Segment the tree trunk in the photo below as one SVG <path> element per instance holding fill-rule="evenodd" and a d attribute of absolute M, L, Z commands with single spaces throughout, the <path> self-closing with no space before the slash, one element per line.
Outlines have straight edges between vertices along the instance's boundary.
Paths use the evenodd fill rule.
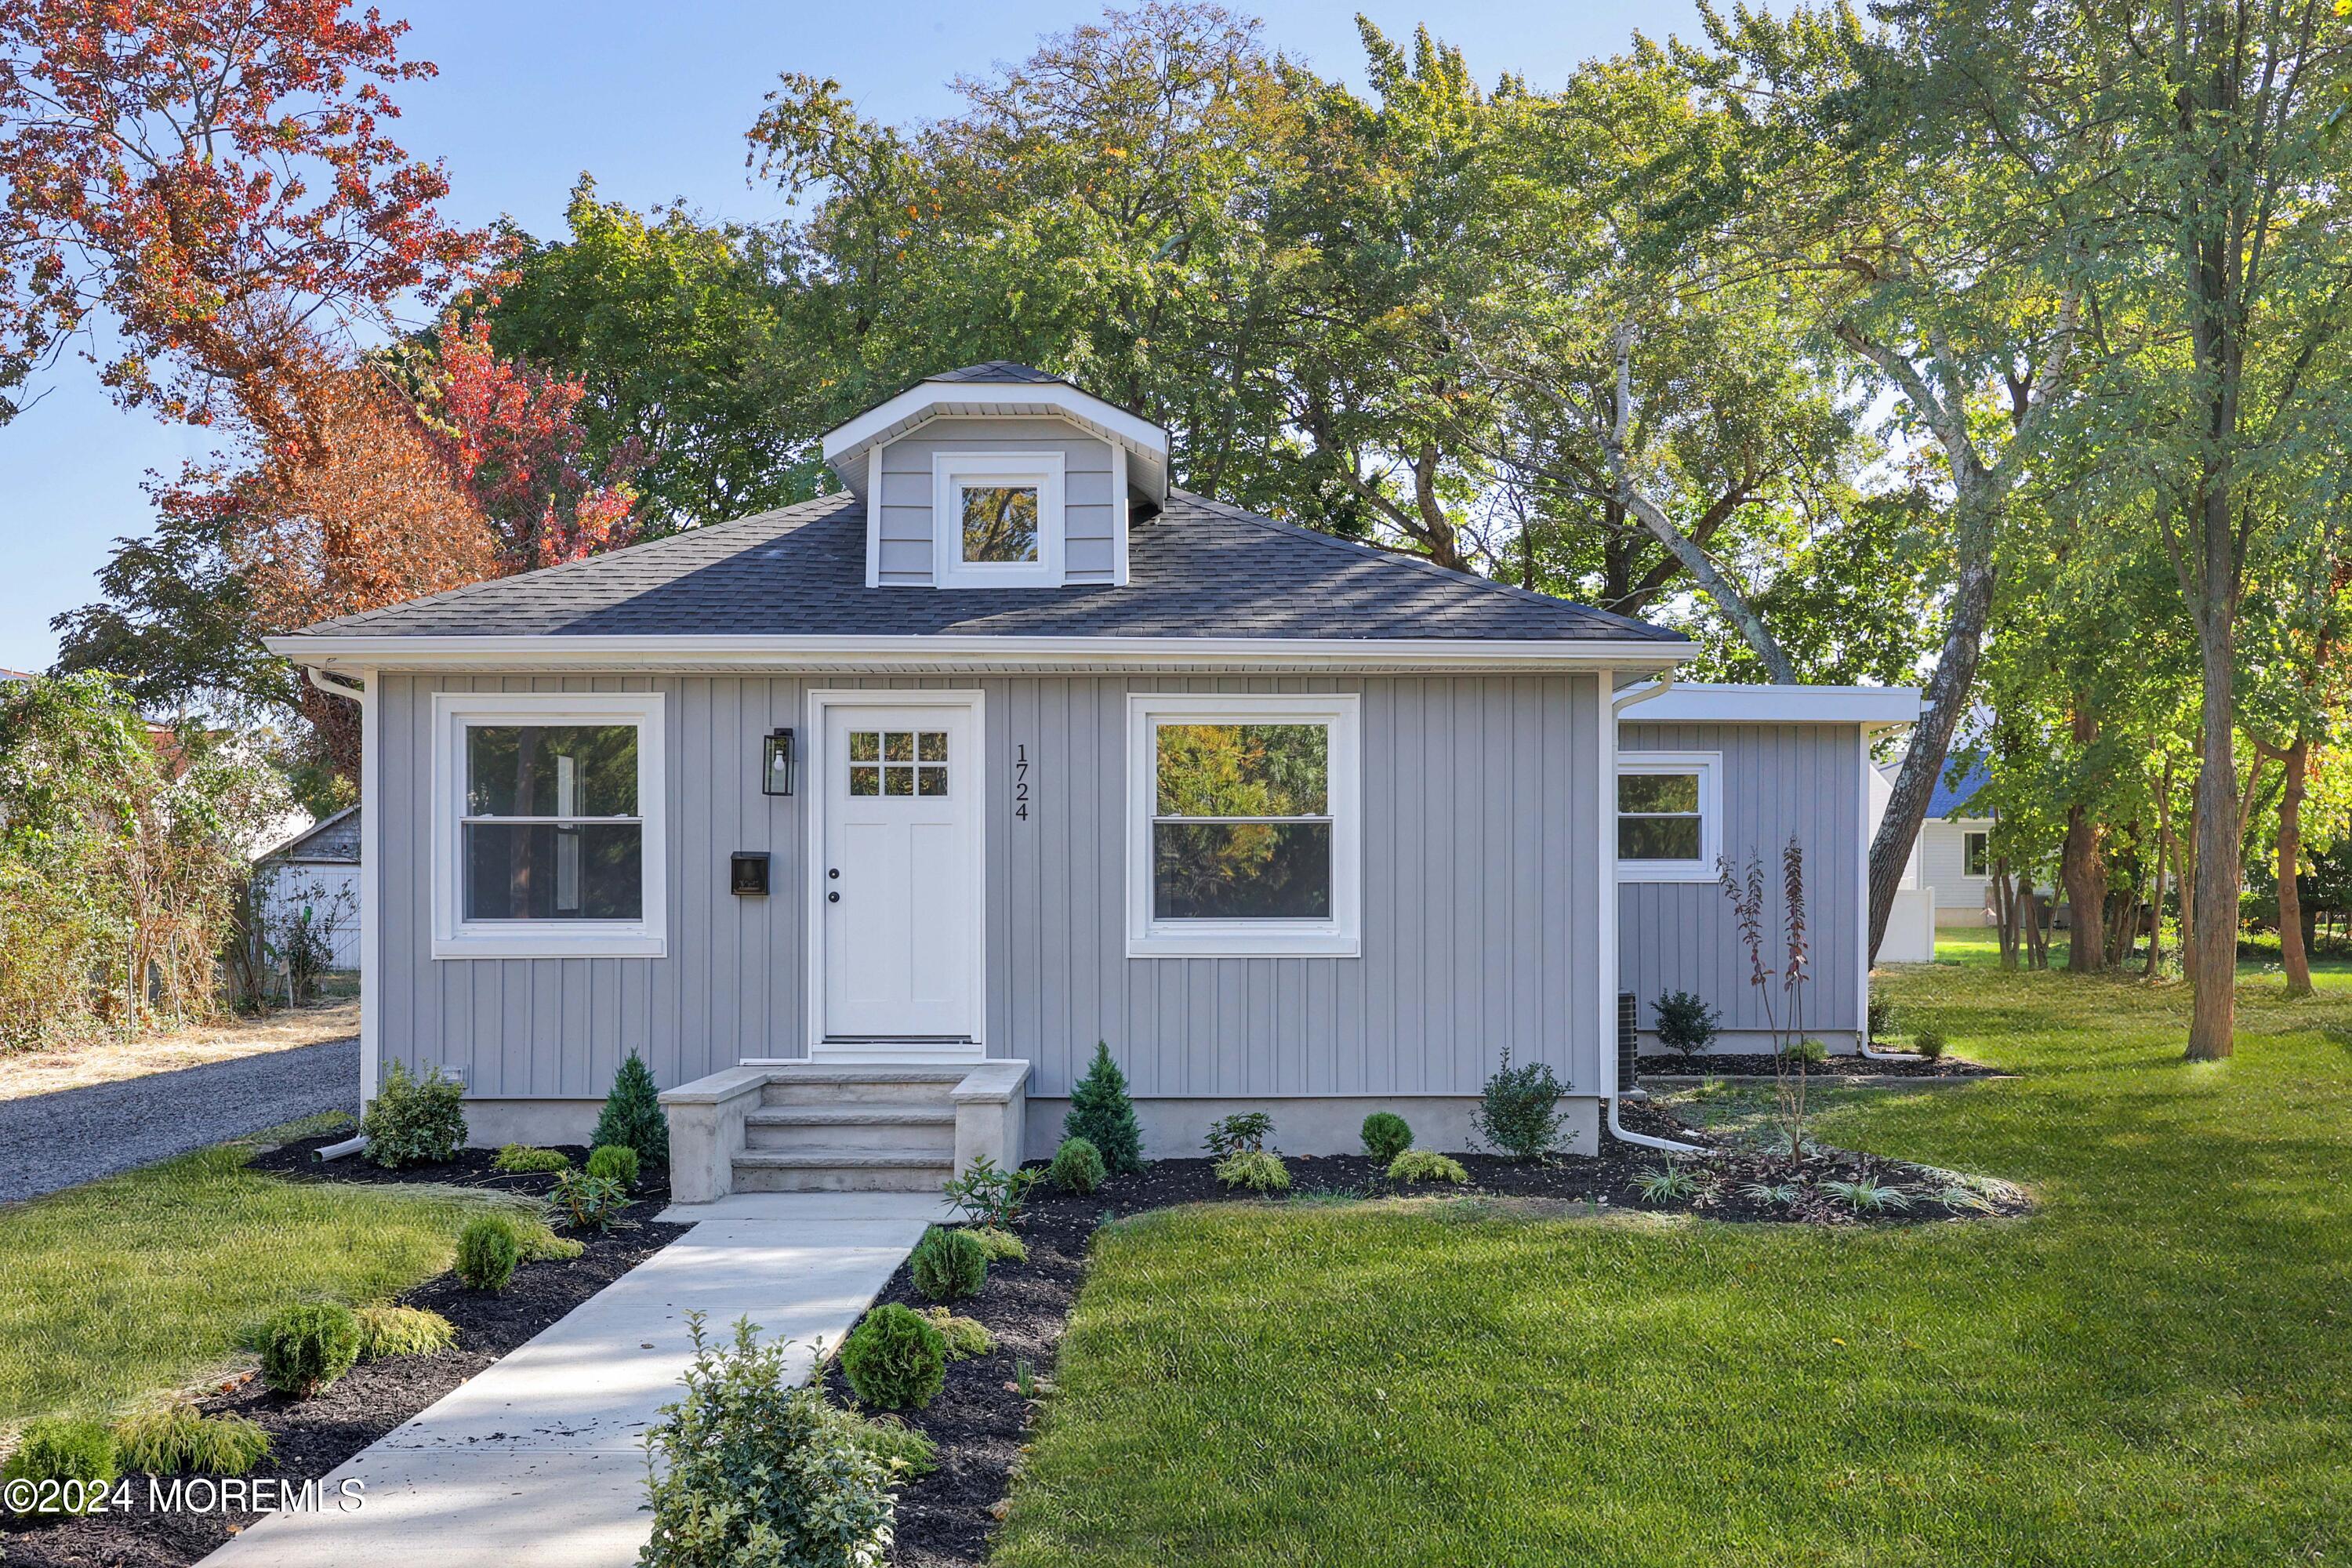
<path fill-rule="evenodd" d="M 2000 969 L 2012 972 L 2018 967 L 2019 938 L 2013 887 L 2006 858 L 1995 862 L 1993 884 Z"/>
<path fill-rule="evenodd" d="M 2105 907 L 2107 880 L 2101 853 L 2101 825 L 2079 800 L 2068 807 L 2059 875 L 2070 909 L 2069 971 L 2076 973 L 2096 973 L 2104 968 Z M 2078 751 L 2090 746 L 2098 736 L 2097 720 L 2079 695 L 2072 704 L 2071 738 Z"/>
<path fill-rule="evenodd" d="M 2234 759 L 2234 640 L 2231 607 L 2221 588 L 2231 565 L 2225 554 L 2219 563 L 2209 563 L 2209 595 L 2221 602 L 2207 604 L 2199 618 L 2203 684 L 2200 706 L 2200 762 L 2192 828 L 2194 899 L 2200 916 L 2188 948 L 2195 991 L 2186 1058 L 2214 1061 L 2231 1057 L 2233 1048 L 2234 990 L 2242 839 Z M 2221 520 L 2203 519 L 2203 531 L 2218 549 L 2227 551 L 2230 537 L 2226 515 Z"/>
<path fill-rule="evenodd" d="M 2174 850 L 2170 809 L 2175 763 L 2168 752 L 2157 799 L 2158 820 L 2149 950 L 2144 975 L 2152 982 L 2161 974 L 2161 942 L 2167 868 Z"/>
<path fill-rule="evenodd" d="M 2285 783 L 2279 808 L 2277 858 L 2279 926 L 2283 962 L 2289 996 L 2313 995 L 2305 921 L 2297 879 L 2300 857 L 2300 809 L 2305 798 L 2309 752 L 2308 733 L 2299 733 L 2284 753 Z"/>

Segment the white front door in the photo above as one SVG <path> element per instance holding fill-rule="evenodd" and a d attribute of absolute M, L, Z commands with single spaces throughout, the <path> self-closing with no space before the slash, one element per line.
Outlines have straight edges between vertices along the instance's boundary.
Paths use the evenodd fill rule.
<path fill-rule="evenodd" d="M 980 780 L 975 713 L 965 705 L 828 704 L 824 709 L 824 823 L 819 900 L 824 949 L 823 1043 L 868 1056 L 957 1054 L 978 1037 L 981 991 L 978 944 Z"/>

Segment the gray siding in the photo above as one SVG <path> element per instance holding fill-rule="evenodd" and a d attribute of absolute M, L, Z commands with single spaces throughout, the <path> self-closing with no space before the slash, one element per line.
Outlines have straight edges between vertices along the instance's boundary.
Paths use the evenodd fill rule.
<path fill-rule="evenodd" d="M 932 581 L 932 475 L 936 453 L 1062 451 L 1065 460 L 1065 578 L 1071 583 L 1108 583 L 1115 580 L 1112 447 L 1106 442 L 1079 435 L 1065 422 L 1042 418 L 963 419 L 924 426 L 923 432 L 953 431 L 952 436 L 919 433 L 883 447 L 878 538 L 880 583 L 897 585 L 929 584 Z"/>
<path fill-rule="evenodd" d="M 1604 1087 L 1596 930 L 1604 868 L 1593 851 L 1596 694 L 1591 677 L 1398 678 L 1037 678 L 816 680 L 824 687 L 972 687 L 987 690 L 986 1039 L 990 1056 L 1030 1058 L 1036 1095 L 1065 1095 L 1098 1038 L 1108 1040 L 1143 1098 L 1475 1094 L 1507 1044 L 1517 1058 L 1549 1060 L 1580 1090 Z M 759 736 L 776 725 L 805 725 L 805 680 L 794 678 L 378 678 L 384 710 L 382 1043 L 385 1057 L 463 1067 L 478 1097 L 601 1097 L 625 1050 L 639 1048 L 666 1087 L 749 1058 L 804 1054 L 803 795 L 772 799 L 757 791 Z M 662 690 L 669 697 L 669 955 L 662 959 L 433 960 L 427 823 L 433 689 L 520 690 Z M 1129 959 L 1124 955 L 1125 696 L 1149 690 L 1360 692 L 1366 826 L 1361 958 Z M 772 852 L 773 897 L 742 900 L 726 891 L 726 859 L 737 848 Z M 1031 816 L 1013 818 L 1006 786 L 1017 746 L 1031 761 Z"/>
<path fill-rule="evenodd" d="M 1629 715 L 1620 732 L 1620 751 L 1719 751 L 1723 852 L 1744 867 L 1751 853 L 1762 855 L 1773 887 L 1770 907 L 1778 935 L 1780 850 L 1794 832 L 1804 847 L 1812 977 L 1803 994 L 1804 1026 L 1811 1032 L 1859 1029 L 1861 919 L 1858 892 L 1866 837 L 1864 792 L 1859 729 L 1853 725 L 1642 724 Z M 1620 986 L 1640 998 L 1642 1027 L 1653 1027 L 1652 1003 L 1663 991 L 1688 989 L 1719 1009 L 1725 1029 L 1761 1030 L 1769 1026 L 1723 890 L 1717 883 L 1625 883 L 1619 889 Z"/>

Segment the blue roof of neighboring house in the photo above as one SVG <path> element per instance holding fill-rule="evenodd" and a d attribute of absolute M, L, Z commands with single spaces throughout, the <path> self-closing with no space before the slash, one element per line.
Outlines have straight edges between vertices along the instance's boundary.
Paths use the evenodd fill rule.
<path fill-rule="evenodd" d="M 1950 780 L 1948 772 L 1939 773 L 1927 812 L 1928 819 L 1945 819 L 1959 814 L 1990 782 L 1990 772 L 1979 758 L 1972 761 L 1956 785 Z"/>

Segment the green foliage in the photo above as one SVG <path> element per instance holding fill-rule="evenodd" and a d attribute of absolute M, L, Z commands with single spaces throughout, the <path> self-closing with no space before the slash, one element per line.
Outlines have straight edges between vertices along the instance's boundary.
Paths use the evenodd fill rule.
<path fill-rule="evenodd" d="M 444 1315 L 429 1310 L 394 1306 L 360 1308 L 354 1314 L 360 1332 L 359 1358 L 366 1362 L 388 1357 L 428 1354 L 453 1345 L 457 1337 L 454 1326 Z"/>
<path fill-rule="evenodd" d="M 592 1147 L 624 1146 L 634 1149 L 646 1164 L 667 1164 L 669 1152 L 667 1127 L 652 1074 L 637 1052 L 632 1050 L 621 1065 L 591 1137 Z"/>
<path fill-rule="evenodd" d="M 1715 1037 L 1720 1015 L 1701 997 L 1686 991 L 1662 993 L 1653 1005 L 1660 1044 L 1675 1055 L 1689 1056 L 1705 1050 Z"/>
<path fill-rule="evenodd" d="M 1411 1147 L 1413 1133 L 1405 1120 L 1393 1112 L 1377 1111 L 1367 1116 L 1360 1128 L 1361 1142 L 1368 1156 L 1384 1165 L 1389 1164 Z"/>
<path fill-rule="evenodd" d="M 494 1292 L 503 1289 L 511 1279 L 521 1258 L 513 1225 L 503 1216 L 482 1216 L 468 1222 L 459 1236 L 453 1268 L 461 1283 L 472 1289 Z"/>
<path fill-rule="evenodd" d="M 1895 1021 L 1895 1008 L 1891 997 L 1874 988 L 1870 995 L 1867 1009 L 1867 1030 L 1869 1039 L 1874 1043 L 1887 1038 L 1892 1032 Z"/>
<path fill-rule="evenodd" d="M 636 1150 L 625 1145 L 604 1145 L 593 1148 L 585 1165 L 588 1176 L 612 1180 L 625 1189 L 634 1186 L 640 1173 L 640 1157 Z"/>
<path fill-rule="evenodd" d="M 840 1353 L 844 1373 L 857 1397 L 868 1405 L 893 1409 L 919 1408 L 929 1404 L 942 1387 L 947 1349 L 942 1332 L 912 1309 L 887 1302 L 870 1310 L 848 1336 Z"/>
<path fill-rule="evenodd" d="M 1053 1185 L 1062 1192 L 1076 1194 L 1091 1194 L 1099 1188 L 1107 1178 L 1104 1158 L 1091 1141 L 1079 1135 L 1065 1139 L 1048 1165 L 1046 1175 Z"/>
<path fill-rule="evenodd" d="M 1921 1058 L 1931 1062 L 1938 1060 L 1946 1054 L 1948 1047 L 1946 1037 L 1937 1028 L 1929 1026 L 1916 1029 L 1912 1036 L 1913 1050 Z"/>
<path fill-rule="evenodd" d="M 1434 1151 L 1405 1149 L 1399 1152 L 1386 1167 L 1386 1176 L 1391 1182 L 1412 1184 L 1433 1181 L 1457 1185 L 1468 1182 L 1468 1172 L 1456 1159 Z"/>
<path fill-rule="evenodd" d="M 844 1430 L 853 1441 L 889 1468 L 895 1480 L 911 1479 L 932 1473 L 937 1468 L 937 1445 L 924 1433 L 894 1415 L 869 1415 L 855 1412 L 835 1410 Z"/>
<path fill-rule="evenodd" d="M 626 1188 L 614 1178 L 580 1171 L 567 1171 L 560 1173 L 550 1200 L 562 1223 L 574 1231 L 605 1232 L 618 1222 L 631 1201 Z"/>
<path fill-rule="evenodd" d="M 1549 1063 L 1532 1062 L 1515 1068 L 1506 1047 L 1499 1069 L 1485 1083 L 1478 1109 L 1473 1114 L 1473 1127 L 1484 1142 L 1516 1160 L 1534 1160 L 1546 1155 L 1563 1144 L 1561 1128 L 1566 1117 L 1558 1105 L 1564 1089 Z"/>
<path fill-rule="evenodd" d="M 0 1467 L 0 1490 L 16 1481 L 66 1483 L 66 1489 L 47 1499 L 37 1493 L 21 1511 L 46 1516 L 77 1511 L 94 1512 L 119 1473 L 118 1447 L 114 1434 L 101 1423 L 86 1419 L 50 1418 L 32 1422 L 25 1430 L 16 1449 Z M 51 1500 L 57 1505 L 51 1509 L 41 1505 Z"/>
<path fill-rule="evenodd" d="M 1108 1174 L 1134 1174 L 1142 1169 L 1140 1127 L 1122 1073 L 1111 1057 L 1106 1042 L 1099 1042 L 1088 1071 L 1074 1085 L 1064 1130 L 1066 1138 L 1082 1138 L 1096 1148 Z"/>
<path fill-rule="evenodd" d="M 910 1277 L 915 1287 L 927 1300 L 944 1302 L 976 1293 L 985 1282 L 989 1263 L 989 1252 L 970 1231 L 934 1225 L 927 1228 L 912 1251 L 909 1261 Z"/>
<path fill-rule="evenodd" d="M 1740 1188 L 1742 1195 L 1754 1202 L 1772 1206 L 1795 1207 L 1801 1196 L 1801 1189 L 1793 1183 L 1750 1182 Z"/>
<path fill-rule="evenodd" d="M 541 1173 L 564 1170 L 570 1167 L 570 1160 L 559 1151 L 510 1143 L 499 1149 L 493 1162 L 496 1169 L 505 1173 Z"/>
<path fill-rule="evenodd" d="M 992 1263 L 1002 1261 L 1024 1263 L 1028 1262 L 1028 1249 L 1021 1237 L 1012 1231 L 992 1226 L 969 1228 L 966 1233 L 973 1237 Z"/>
<path fill-rule="evenodd" d="M 331 1303 L 299 1303 L 283 1308 L 264 1322 L 258 1336 L 262 1380 L 270 1389 L 299 1398 L 310 1396 L 341 1378 L 357 1361 L 362 1340 L 354 1313 L 345 1305 Z"/>
<path fill-rule="evenodd" d="M 1833 1180 L 1822 1183 L 1823 1191 L 1847 1205 L 1857 1213 L 1876 1213 L 1907 1210 L 1913 1203 L 1910 1195 L 1900 1188 L 1866 1176 L 1853 1181 Z"/>
<path fill-rule="evenodd" d="M 1826 1061 L 1828 1053 L 1826 1045 L 1818 1038 L 1808 1037 L 1784 1046 L 1779 1053 L 1781 1060 L 1791 1063 L 1801 1063 L 1809 1066 L 1819 1065 Z"/>
<path fill-rule="evenodd" d="M 1224 1185 L 1259 1192 L 1286 1191 L 1291 1184 L 1286 1167 L 1277 1154 L 1261 1150 L 1243 1150 L 1228 1155 L 1215 1163 L 1213 1173 L 1217 1180 Z"/>
<path fill-rule="evenodd" d="M 1212 1122 L 1202 1146 L 1213 1158 L 1222 1159 L 1236 1152 L 1261 1151 L 1273 1130 L 1272 1119 L 1265 1112 L 1250 1111 L 1232 1114 Z"/>
<path fill-rule="evenodd" d="M 945 1306 L 936 1306 L 925 1310 L 922 1316 L 942 1334 L 950 1362 L 968 1359 L 990 1353 L 995 1347 L 994 1336 L 974 1319 L 955 1315 Z"/>
<path fill-rule="evenodd" d="M 271 1452 L 271 1441 L 266 1431 L 251 1420 L 233 1414 L 205 1415 L 191 1403 L 176 1402 L 162 1408 L 127 1417 L 113 1427 L 122 1467 L 130 1470 L 159 1476 L 185 1474 L 245 1475 Z"/>
<path fill-rule="evenodd" d="M 371 1162 L 388 1169 L 446 1162 L 454 1157 L 467 1135 L 462 1087 L 435 1066 L 421 1079 L 411 1073 L 404 1061 L 389 1058 L 375 1098 L 366 1108 L 361 1126 L 370 1141 L 365 1153 Z"/>
<path fill-rule="evenodd" d="M 973 1225 L 1006 1228 L 1018 1219 L 1028 1188 L 1039 1178 L 1039 1173 L 1029 1170 L 998 1170 L 990 1155 L 977 1155 L 963 1173 L 943 1184 L 943 1194 Z"/>
<path fill-rule="evenodd" d="M 732 1344 L 714 1347 L 706 1337 L 703 1313 L 687 1314 L 697 1356 L 685 1375 L 683 1394 L 648 1431 L 650 1538 L 637 1558 L 640 1568 L 877 1568 L 889 1547 L 893 1510 L 890 1489 L 899 1458 L 911 1458 L 919 1447 L 827 1404 L 820 1389 L 798 1384 L 782 1342 L 760 1342 L 749 1321 L 738 1321 Z"/>
<path fill-rule="evenodd" d="M 1694 1171 L 1670 1158 L 1661 1166 L 1644 1173 L 1636 1178 L 1634 1185 L 1644 1198 L 1654 1202 L 1683 1201 L 1694 1197 L 1699 1190 L 1699 1182 Z"/>

